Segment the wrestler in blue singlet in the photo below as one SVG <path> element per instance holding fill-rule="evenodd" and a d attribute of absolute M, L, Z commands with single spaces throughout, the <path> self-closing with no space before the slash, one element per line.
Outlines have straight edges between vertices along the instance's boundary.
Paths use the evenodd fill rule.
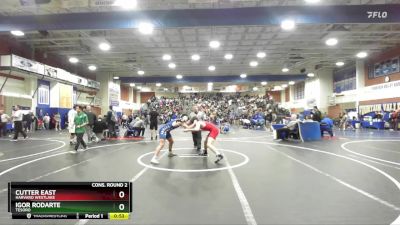
<path fill-rule="evenodd" d="M 168 122 L 164 125 L 164 126 L 160 128 L 159 133 L 160 140 L 161 139 L 168 139 L 172 137 L 170 133 L 170 131 L 171 131 L 179 127 L 180 126 L 173 126 L 173 123 L 177 120 L 172 120 Z"/>

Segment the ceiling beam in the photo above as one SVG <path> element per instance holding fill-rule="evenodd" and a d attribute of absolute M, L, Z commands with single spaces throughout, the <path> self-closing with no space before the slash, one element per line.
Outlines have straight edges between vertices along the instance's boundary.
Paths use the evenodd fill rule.
<path fill-rule="evenodd" d="M 325 5 L 311 6 L 307 5 L 297 6 L 283 6 L 261 7 L 210 9 L 161 10 L 150 10 L 122 12 L 87 12 L 83 13 L 23 16 L 0 16 L 0 31 L 23 30 L 23 31 L 42 30 L 73 30 L 96 29 L 128 29 L 137 28 L 142 21 L 147 21 L 153 23 L 156 28 L 183 27 L 216 26 L 264 25 L 274 24 L 278 24 L 285 19 L 290 18 L 301 24 L 352 24 L 363 23 L 367 24 L 382 23 L 400 23 L 400 4 L 382 5 Z"/>

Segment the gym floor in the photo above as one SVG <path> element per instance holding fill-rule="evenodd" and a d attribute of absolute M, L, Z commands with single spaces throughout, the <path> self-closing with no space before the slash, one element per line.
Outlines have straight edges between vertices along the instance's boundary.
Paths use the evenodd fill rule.
<path fill-rule="evenodd" d="M 12 142 L 0 138 L 0 224 L 390 224 L 399 223 L 400 207 L 400 135 L 396 132 L 372 130 L 336 131 L 336 137 L 316 142 L 274 141 L 271 132 L 235 129 L 229 134 L 220 134 L 216 145 L 224 152 L 225 158 L 218 166 L 214 162 L 215 156 L 210 152 L 209 157 L 196 157 L 190 135 L 179 129 L 172 132 L 175 142 L 174 149 L 180 156 L 172 158 L 163 157 L 159 166 L 152 167 L 148 164 L 158 141 L 150 141 L 149 131 L 143 141 L 111 141 L 91 145 L 87 151 L 76 154 L 72 153 L 73 148 L 69 145 L 67 133 L 45 131 L 30 134 L 31 139 Z M 39 221 L 11 220 L 7 208 L 7 184 L 11 181 L 133 181 L 133 212 L 130 220 L 118 222 L 91 220 L 69 220 L 63 221 L 47 220 Z"/>

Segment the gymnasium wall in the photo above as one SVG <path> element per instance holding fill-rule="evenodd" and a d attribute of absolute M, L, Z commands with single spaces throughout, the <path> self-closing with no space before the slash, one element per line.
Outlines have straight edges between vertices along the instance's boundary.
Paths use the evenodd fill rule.
<path fill-rule="evenodd" d="M 151 98 L 154 96 L 155 96 L 155 92 L 141 92 L 140 95 L 140 99 L 141 103 L 145 103 Z"/>
<path fill-rule="evenodd" d="M 26 107 L 31 107 L 32 101 L 32 99 L 23 98 L 17 97 L 13 97 L 5 96 L 4 99 L 5 105 L 4 103 L 5 107 L 4 109 L 7 114 L 11 115 L 12 110 L 12 106 L 18 105 Z"/>
<path fill-rule="evenodd" d="M 172 92 L 156 92 L 155 95 L 156 97 L 160 97 L 164 96 L 162 97 L 173 98 L 178 97 L 178 93 Z"/>
<path fill-rule="evenodd" d="M 128 101 L 129 101 L 129 87 L 124 85 L 121 85 L 121 100 Z"/>

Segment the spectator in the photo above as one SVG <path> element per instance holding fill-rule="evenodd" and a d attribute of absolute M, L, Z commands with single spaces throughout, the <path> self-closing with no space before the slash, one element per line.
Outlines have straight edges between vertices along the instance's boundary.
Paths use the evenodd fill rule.
<path fill-rule="evenodd" d="M 390 129 L 392 132 L 395 128 L 395 111 L 393 110 L 391 110 L 389 114 L 389 119 L 388 121 L 390 125 Z"/>
<path fill-rule="evenodd" d="M 314 121 L 311 116 L 312 115 L 307 115 L 305 118 L 304 122 L 314 122 Z"/>
<path fill-rule="evenodd" d="M 5 113 L 4 114 L 4 110 L 0 110 L 0 137 L 4 136 L 5 138 L 7 135 L 7 125 L 11 118 Z"/>
<path fill-rule="evenodd" d="M 23 118 L 23 114 L 18 105 L 14 107 L 12 116 L 14 123 L 14 136 L 12 140 L 10 141 L 17 141 L 19 133 L 21 133 L 23 136 L 25 140 L 27 137 L 26 133 L 23 131 L 22 122 Z"/>
<path fill-rule="evenodd" d="M 121 118 L 121 124 L 123 128 L 126 128 L 127 126 L 128 116 L 125 114 L 123 114 Z"/>
<path fill-rule="evenodd" d="M 88 143 L 89 145 L 92 141 L 93 140 L 97 141 L 97 137 L 96 136 L 93 132 L 93 127 L 96 120 L 96 115 L 92 112 L 91 107 L 92 106 L 86 106 L 85 111 L 85 113 L 88 119 L 88 123 L 85 128 L 87 137 L 88 139 Z"/>
<path fill-rule="evenodd" d="M 278 139 L 287 139 L 291 134 L 297 137 L 298 139 L 299 135 L 298 126 L 298 121 L 299 123 L 298 117 L 296 114 L 292 114 L 290 122 L 285 126 L 283 128 L 277 129 Z"/>
<path fill-rule="evenodd" d="M 149 117 L 150 125 L 151 135 L 151 139 L 152 141 L 154 136 L 155 140 L 157 140 L 158 121 L 159 117 L 159 116 L 159 114 L 153 107 L 149 114 L 150 118 Z"/>
<path fill-rule="evenodd" d="M 333 128 L 334 124 L 332 119 L 331 119 L 326 115 L 321 121 L 321 137 L 325 136 L 324 135 L 324 131 L 327 131 L 330 135 L 330 137 L 333 137 Z"/>
<path fill-rule="evenodd" d="M 321 119 L 322 115 L 320 111 L 317 106 L 315 106 L 313 107 L 312 116 L 313 114 L 312 118 L 314 121 L 321 122 Z"/>
<path fill-rule="evenodd" d="M 76 109 L 77 114 L 76 115 L 74 119 L 75 129 L 75 133 L 77 137 L 77 141 L 75 147 L 75 151 L 78 151 L 80 145 L 82 145 L 83 149 L 85 149 L 88 147 L 83 139 L 84 134 L 86 130 L 85 129 L 88 123 L 88 119 L 87 115 L 83 112 L 82 107 L 83 106 L 77 106 Z"/>
<path fill-rule="evenodd" d="M 33 131 L 35 130 L 36 132 L 37 128 L 37 117 L 32 113 L 34 112 L 30 112 L 31 124 L 30 130 Z"/>
<path fill-rule="evenodd" d="M 339 127 L 340 130 L 346 130 L 348 122 L 348 117 L 347 113 L 344 112 L 342 115 L 342 116 Z"/>
<path fill-rule="evenodd" d="M 113 106 L 109 106 L 109 111 L 107 112 L 107 116 L 106 120 L 108 125 L 109 135 L 111 137 L 117 137 L 115 130 L 115 126 L 117 122 L 117 119 L 115 111 L 113 110 Z"/>
<path fill-rule="evenodd" d="M 107 128 L 107 124 L 103 116 L 101 115 L 99 115 L 97 120 L 94 122 L 93 131 L 95 134 L 97 138 L 96 139 L 97 142 L 100 138 L 100 140 L 104 140 L 105 139 L 104 132 Z"/>
<path fill-rule="evenodd" d="M 400 117 L 400 108 L 398 109 L 394 112 L 394 130 L 398 131 L 397 130 L 399 129 Z"/>
<path fill-rule="evenodd" d="M 23 114 L 23 120 L 22 125 L 23 123 L 23 128 L 24 132 L 29 132 L 30 122 L 31 118 L 30 120 L 29 112 L 28 114 Z"/>
<path fill-rule="evenodd" d="M 48 113 L 47 112 L 43 118 L 43 121 L 45 129 L 48 130 L 49 130 L 50 126 L 49 128 L 50 121 L 50 117 Z"/>
<path fill-rule="evenodd" d="M 69 110 L 68 115 L 68 128 L 70 135 L 70 143 L 71 145 L 75 144 L 75 127 L 74 120 L 77 113 L 76 108 L 78 106 L 73 106 L 73 108 Z"/>
<path fill-rule="evenodd" d="M 143 118 L 137 117 L 135 121 L 133 121 L 130 125 L 135 132 L 134 133 L 138 132 L 138 135 L 143 137 L 145 132 L 145 126 Z"/>
<path fill-rule="evenodd" d="M 55 126 L 55 130 L 57 131 L 61 131 L 61 125 L 60 127 L 61 120 L 61 116 L 58 111 L 54 116 Z"/>

